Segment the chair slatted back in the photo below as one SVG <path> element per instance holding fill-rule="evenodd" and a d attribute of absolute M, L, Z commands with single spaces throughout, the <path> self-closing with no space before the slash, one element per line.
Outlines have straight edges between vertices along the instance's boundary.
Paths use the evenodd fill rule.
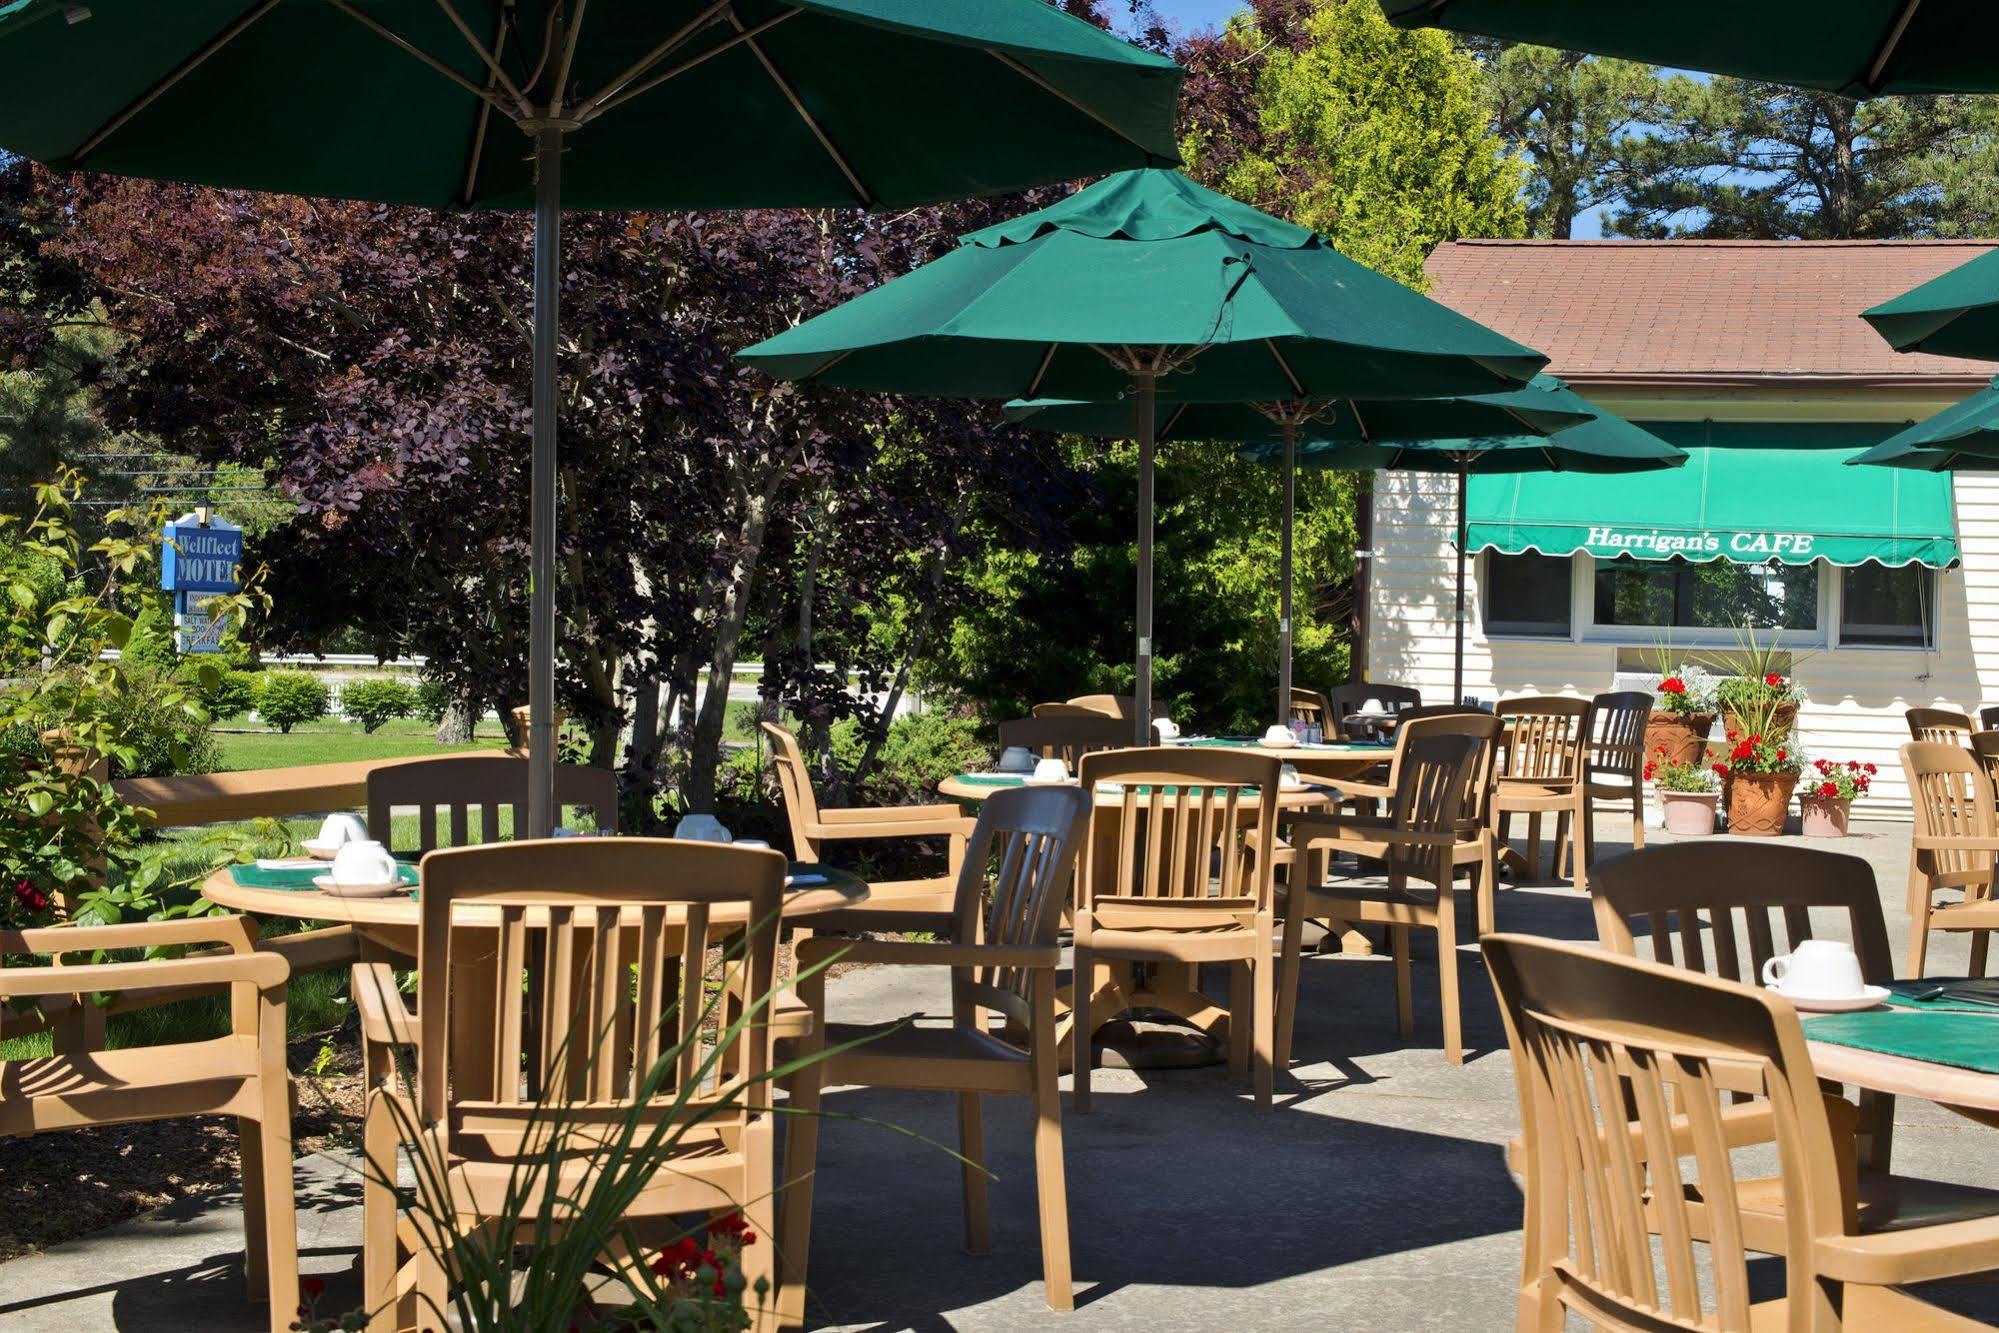
<path fill-rule="evenodd" d="M 1901 747 L 1901 758 L 1912 801 L 1916 834 L 1933 838 L 1999 836 L 1999 818 L 1995 818 L 1994 788 L 1976 757 L 1961 744 L 1947 742 L 1910 742 Z M 1932 888 L 1964 887 L 1968 896 L 1980 896 L 1990 885 L 1994 869 L 1994 854 L 1989 850 L 1917 849 L 1914 854 L 1919 869 L 1932 876 Z"/>
<path fill-rule="evenodd" d="M 820 815 L 809 767 L 795 736 L 791 731 L 774 723 L 764 722 L 759 725 L 772 744 L 772 765 L 784 804 L 791 832 L 794 853 L 800 860 L 817 861 L 819 857 L 816 841 L 810 830 L 819 823 Z"/>
<path fill-rule="evenodd" d="M 765 998 L 773 988 L 786 859 L 778 852 L 670 839 L 536 840 L 439 851 L 423 859 L 419 961 L 419 1099 L 426 1120 L 445 1122 L 448 1136 L 473 1135 L 521 1149 L 537 1115 L 537 1100 L 565 1104 L 572 1119 L 614 1126 L 635 1101 L 715 1127 L 747 1120 L 754 1095 L 718 1112 L 715 1108 L 763 1080 L 769 1048 L 767 1023 L 754 1015 L 733 1032 L 727 997 Z M 450 1020 L 454 969 L 493 968 L 497 1009 L 490 1024 L 467 1025 L 463 1045 Z"/>
<path fill-rule="evenodd" d="M 1471 709 L 1438 705 L 1413 710 L 1398 728 L 1382 786 L 1398 788 L 1406 754 L 1414 742 L 1431 735 L 1470 735 L 1478 741 L 1480 750 L 1472 781 L 1472 803 L 1465 816 L 1467 820 L 1483 821 L 1487 817 L 1495 776 L 1498 746 L 1502 730 L 1499 720 L 1491 714 Z"/>
<path fill-rule="evenodd" d="M 1591 734 L 1592 702 L 1555 696 L 1532 696 L 1501 701 L 1494 710 L 1505 726 L 1501 778 L 1554 787 L 1569 786 L 1585 779 Z"/>
<path fill-rule="evenodd" d="M 1375 699 L 1391 712 L 1400 713 L 1422 706 L 1421 691 L 1413 687 L 1357 681 L 1344 684 L 1326 692 L 1324 697 L 1332 713 L 1328 727 L 1341 726 L 1348 715 L 1359 710 L 1368 699 Z"/>
<path fill-rule="evenodd" d="M 1035 718 L 1098 718 L 1116 715 L 1100 708 L 1066 702 L 1045 702 L 1032 705 L 1031 716 Z"/>
<path fill-rule="evenodd" d="M 1763 1164 L 1738 1166 L 1728 1147 L 1723 1112 L 1738 1097 L 1768 1104 L 1789 1234 L 1785 1271 L 1792 1295 L 1788 1328 L 1801 1332 L 1812 1325 L 1815 1238 L 1842 1232 L 1841 1186 L 1831 1131 L 1795 1013 L 1756 989 L 1579 946 L 1501 933 L 1482 941 L 1513 1050 L 1524 1132 L 1521 1162 L 1527 1203 L 1525 1283 L 1551 1282 L 1553 1298 L 1591 1325 L 1620 1328 L 1749 1329 L 1751 1292 L 1737 1185 L 1770 1174 Z"/>
<path fill-rule="evenodd" d="M 1641 690 L 1598 694 L 1592 700 L 1589 762 L 1591 777 L 1609 775 L 1627 779 L 1635 789 L 1641 785 L 1645 759 L 1644 735 L 1654 702 L 1654 696 Z"/>
<path fill-rule="evenodd" d="M 1115 819 L 1115 837 L 1093 836 L 1088 847 L 1082 899 L 1086 910 L 1108 900 L 1150 904 L 1157 914 L 1147 918 L 1160 927 L 1191 926 L 1215 915 L 1271 909 L 1273 857 L 1281 762 L 1274 758 L 1229 751 L 1157 747 L 1101 752 L 1085 756 L 1079 772 L 1081 788 L 1093 792 L 1099 782 L 1123 786 L 1115 809 L 1098 813 Z"/>
<path fill-rule="evenodd" d="M 1943 743 L 1967 746 L 1975 729 L 1969 716 L 1960 710 L 1935 707 L 1911 707 L 1904 713 L 1913 741 Z"/>
<path fill-rule="evenodd" d="M 1630 852 L 1592 866 L 1591 882 L 1599 939 L 1606 948 L 1628 956 L 1640 956 L 1632 923 L 1645 922 L 1652 960 L 1750 985 L 1760 984 L 1764 962 L 1814 937 L 1813 912 L 1842 914 L 1865 981 L 1879 984 L 1895 974 L 1875 873 L 1864 859 L 1823 850 L 1782 844 L 1689 842 Z M 1709 937 L 1703 940 L 1702 919 L 1710 923 Z"/>
<path fill-rule="evenodd" d="M 1293 686 L 1290 693 L 1289 718 L 1292 723 L 1323 727 L 1331 727 L 1334 722 L 1331 706 L 1326 697 L 1317 691 Z"/>
<path fill-rule="evenodd" d="M 1092 694 L 1070 698 L 1066 702 L 1069 706 L 1086 709 L 1108 716 L 1120 717 L 1129 720 L 1136 716 L 1136 696 L 1104 694 Z M 1164 706 L 1155 698 L 1152 709 L 1154 720 L 1165 715 Z"/>
<path fill-rule="evenodd" d="M 1133 725 L 1130 720 L 1093 713 L 1073 716 L 1039 716 L 1002 722 L 998 728 L 998 743 L 1002 750 L 1016 746 L 1025 748 L 1041 758 L 1060 757 L 1073 773 L 1083 755 L 1096 751 L 1129 747 L 1132 741 Z"/>
<path fill-rule="evenodd" d="M 1999 731 L 1981 730 L 1971 736 L 1971 750 L 1988 777 L 1995 785 L 1995 791 L 1999 791 Z"/>
<path fill-rule="evenodd" d="M 368 826 L 372 834 L 397 855 L 423 854 L 436 849 L 501 841 L 501 809 L 510 810 L 513 830 L 525 830 L 529 782 L 529 760 L 506 755 L 468 755 L 415 760 L 376 768 L 366 777 Z M 555 766 L 556 806 L 590 807 L 596 827 L 617 831 L 619 820 L 617 777 L 610 770 L 578 765 Z M 396 847 L 393 837 L 395 810 L 415 808 L 419 837 L 414 847 Z M 476 835 L 471 824 L 475 811 L 479 819 Z M 448 825 L 440 837 L 440 819 Z"/>
<path fill-rule="evenodd" d="M 957 891 L 958 939 L 1008 947 L 1050 947 L 1057 943 L 1063 910 L 1070 900 L 1075 870 L 1095 803 L 1081 787 L 1051 786 L 997 791 L 984 802 L 970 840 Z M 1023 1026 L 1031 1020 L 1031 969 L 1011 966 L 981 965 L 959 982 L 960 993 L 975 1004 L 998 1011 Z"/>
<path fill-rule="evenodd" d="M 1392 818 L 1397 829 L 1454 839 L 1475 812 L 1478 798 L 1475 788 L 1483 755 L 1487 753 L 1492 737 L 1458 725 L 1461 719 L 1445 717 L 1412 724 L 1417 734 L 1399 739 Z M 1419 870 L 1428 875 L 1440 855 L 1439 848 L 1393 844 L 1382 865 L 1390 873 Z M 1466 724 L 1484 721 L 1496 733 L 1497 721 L 1488 717 L 1465 717 Z"/>

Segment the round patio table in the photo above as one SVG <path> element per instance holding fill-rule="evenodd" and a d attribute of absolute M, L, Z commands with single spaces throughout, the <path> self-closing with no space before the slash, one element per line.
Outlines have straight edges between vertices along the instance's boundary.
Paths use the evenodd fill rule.
<path fill-rule="evenodd" d="M 1991 1025 L 1995 1038 L 1999 1038 L 1999 1011 L 1947 1010 L 1926 1013 L 1906 1007 L 1885 1007 L 1837 1016 L 1842 1035 L 1863 1045 L 1813 1039 L 1814 1028 L 1821 1023 L 1804 1014 L 1803 1028 L 1814 1067 L 1821 1078 L 1886 1094 L 1926 1099 L 1982 1124 L 1999 1127 L 1999 1073 L 1922 1057 L 1924 1019 L 1952 1014 L 1953 1019 Z M 1983 1041 L 1982 1025 L 1974 1034 Z"/>

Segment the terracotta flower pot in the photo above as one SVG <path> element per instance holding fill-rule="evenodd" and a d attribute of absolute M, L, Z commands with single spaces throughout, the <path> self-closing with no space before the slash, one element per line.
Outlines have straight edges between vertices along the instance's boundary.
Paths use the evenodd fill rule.
<path fill-rule="evenodd" d="M 1848 836 L 1852 800 L 1843 798 L 1806 795 L 1799 798 L 1803 836 L 1834 838 Z"/>
<path fill-rule="evenodd" d="M 1664 750 L 1663 763 L 1694 763 L 1700 759 L 1705 741 L 1716 719 L 1715 713 L 1676 714 L 1654 711 L 1648 717 L 1644 740 L 1646 756 L 1651 757 Z"/>
<path fill-rule="evenodd" d="M 1676 836 L 1705 836 L 1714 833 L 1716 811 L 1719 797 L 1717 792 L 1686 792 L 1658 790 L 1657 795 L 1660 803 L 1665 831 Z"/>
<path fill-rule="evenodd" d="M 1798 781 L 1797 773 L 1739 773 L 1732 775 L 1727 806 L 1730 833 L 1748 836 L 1776 836 L 1784 833 L 1791 797 Z"/>
<path fill-rule="evenodd" d="M 1798 707 L 1796 703 L 1785 703 L 1777 707 L 1771 717 L 1770 730 L 1766 738 L 1774 741 L 1782 739 L 1790 734 L 1795 723 Z M 1723 718 L 1725 731 L 1733 731 L 1746 736 L 1752 730 L 1741 715 L 1732 711 L 1724 711 Z"/>

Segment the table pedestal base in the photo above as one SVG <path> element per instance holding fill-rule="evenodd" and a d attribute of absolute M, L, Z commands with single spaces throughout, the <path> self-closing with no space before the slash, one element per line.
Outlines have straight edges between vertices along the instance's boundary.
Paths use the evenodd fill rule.
<path fill-rule="evenodd" d="M 1101 1027 L 1095 1037 L 1099 1067 L 1133 1070 L 1196 1069 L 1222 1064 L 1226 1057 L 1226 1045 L 1210 1035 L 1161 1015 L 1116 1019 Z"/>

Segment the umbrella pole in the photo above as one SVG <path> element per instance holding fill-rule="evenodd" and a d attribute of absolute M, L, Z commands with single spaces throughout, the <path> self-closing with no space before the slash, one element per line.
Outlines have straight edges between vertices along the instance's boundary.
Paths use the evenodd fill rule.
<path fill-rule="evenodd" d="M 1280 640 L 1276 723 L 1281 726 L 1288 725 L 1291 717 L 1293 666 L 1293 616 L 1295 481 L 1295 423 L 1287 416 L 1282 423 L 1283 437 L 1283 508 L 1280 567 Z"/>
<path fill-rule="evenodd" d="M 559 274 L 561 231 L 560 182 L 562 130 L 545 126 L 535 131 L 536 189 L 534 242 L 530 605 L 528 762 L 528 837 L 547 838 L 554 830 L 555 705 L 555 556 L 557 509 L 557 385 L 556 340 L 559 317 Z"/>
<path fill-rule="evenodd" d="M 1456 508 L 1456 612 L 1454 668 L 1454 689 L 1451 704 L 1461 703 L 1464 697 L 1465 578 L 1467 531 L 1467 466 L 1461 461 L 1457 473 Z"/>
<path fill-rule="evenodd" d="M 1136 377 L 1139 460 L 1138 471 L 1138 524 L 1136 681 L 1134 694 L 1135 744 L 1142 746 L 1152 744 L 1153 572 L 1155 401 L 1156 374 L 1140 372 Z"/>

